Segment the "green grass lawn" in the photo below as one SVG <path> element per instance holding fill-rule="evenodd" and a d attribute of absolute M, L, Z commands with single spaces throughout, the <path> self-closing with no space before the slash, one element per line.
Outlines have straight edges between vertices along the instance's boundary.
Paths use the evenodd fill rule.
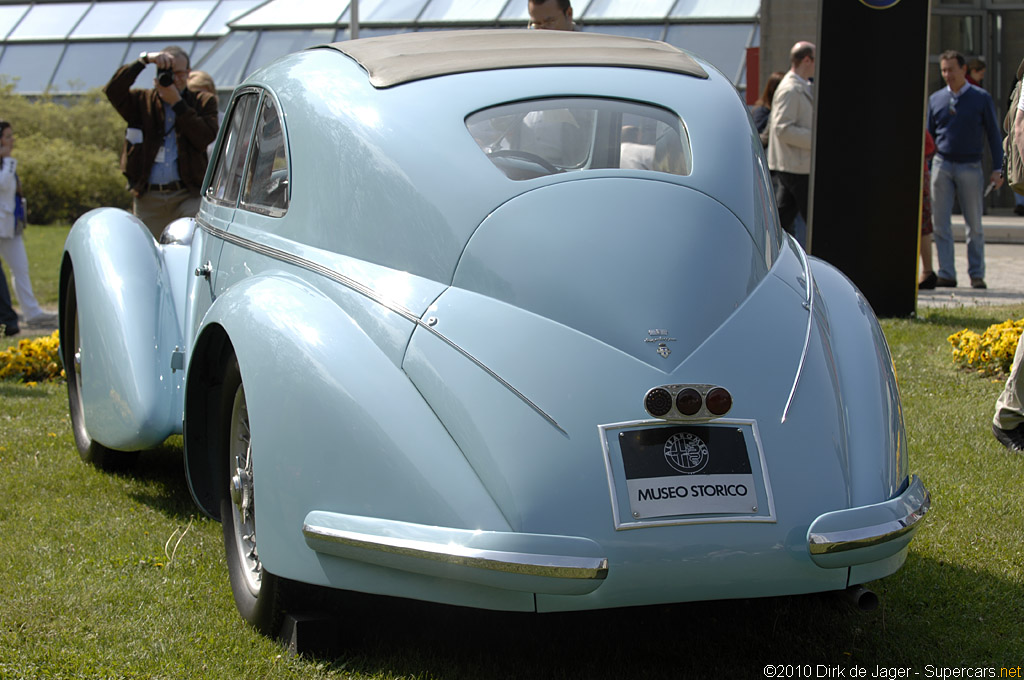
<path fill-rule="evenodd" d="M 279 644 L 246 628 L 233 608 L 218 524 L 198 515 L 183 480 L 180 437 L 143 456 L 133 471 L 117 474 L 100 471 L 79 461 L 70 433 L 63 385 L 0 383 L 0 678 L 466 678 L 761 678 L 764 664 L 827 664 L 850 667 L 908 666 L 925 678 L 931 667 L 984 666 L 999 670 L 1024 664 L 1024 456 L 1008 453 L 990 436 L 989 423 L 1001 382 L 955 369 L 945 337 L 964 326 L 980 331 L 991 323 L 1024 316 L 1024 307 L 927 311 L 921 319 L 885 321 L 900 382 L 909 437 L 911 469 L 925 480 L 934 502 L 902 571 L 873 585 L 882 602 L 877 611 L 862 614 L 837 597 L 829 595 L 700 603 L 611 611 L 537 616 L 471 611 L 384 598 L 343 598 L 343 651 L 328 660 L 288 656 Z"/>

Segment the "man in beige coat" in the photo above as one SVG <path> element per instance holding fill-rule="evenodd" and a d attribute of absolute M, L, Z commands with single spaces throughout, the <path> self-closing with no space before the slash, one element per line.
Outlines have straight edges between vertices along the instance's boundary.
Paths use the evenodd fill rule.
<path fill-rule="evenodd" d="M 782 227 L 789 233 L 793 234 L 793 223 L 798 212 L 807 221 L 809 179 L 811 155 L 813 109 L 813 99 L 811 83 L 815 68 L 815 44 L 803 41 L 795 44 L 791 50 L 791 68 L 782 79 L 773 97 L 769 122 L 768 164 L 772 175 Z"/>

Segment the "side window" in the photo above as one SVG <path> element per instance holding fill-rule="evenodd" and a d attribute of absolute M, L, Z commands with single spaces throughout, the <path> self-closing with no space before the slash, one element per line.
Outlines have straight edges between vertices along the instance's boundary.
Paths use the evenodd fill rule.
<path fill-rule="evenodd" d="M 234 205 L 239 193 L 244 165 L 251 137 L 259 94 L 253 92 L 241 95 L 235 102 L 230 115 L 229 131 L 218 157 L 212 180 L 207 192 L 207 197 L 215 201 Z"/>
<path fill-rule="evenodd" d="M 282 121 L 272 97 L 266 96 L 263 101 L 244 182 L 241 203 L 243 208 L 256 212 L 277 216 L 283 215 L 288 206 L 288 169 L 287 152 Z"/>

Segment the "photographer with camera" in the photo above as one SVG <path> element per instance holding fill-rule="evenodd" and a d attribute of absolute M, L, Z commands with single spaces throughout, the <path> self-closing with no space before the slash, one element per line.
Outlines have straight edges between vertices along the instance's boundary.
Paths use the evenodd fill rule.
<path fill-rule="evenodd" d="M 158 52 L 143 52 L 137 60 L 121 67 L 104 88 L 105 95 L 128 125 L 121 157 L 121 168 L 128 180 L 128 189 L 133 197 L 133 213 L 142 220 L 157 240 L 165 225 L 176 218 L 193 216 L 198 212 L 201 186 L 207 166 L 207 147 L 216 137 L 218 126 L 216 99 L 207 93 L 187 90 L 190 67 L 188 55 L 179 46 L 169 46 Z M 130 89 L 136 78 L 148 64 L 155 64 L 158 70 L 152 89 Z"/>

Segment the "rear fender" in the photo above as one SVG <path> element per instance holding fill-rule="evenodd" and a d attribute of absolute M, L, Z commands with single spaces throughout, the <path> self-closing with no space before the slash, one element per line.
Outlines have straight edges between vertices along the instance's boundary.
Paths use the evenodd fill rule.
<path fill-rule="evenodd" d="M 901 402 L 889 348 L 871 306 L 851 281 L 839 271 L 821 260 L 809 258 L 815 283 L 820 291 L 828 326 L 823 331 L 829 334 L 836 373 L 844 396 L 843 404 L 848 426 L 845 435 L 848 445 L 851 508 L 874 504 L 895 497 L 908 477 L 907 445 Z"/>
<path fill-rule="evenodd" d="M 324 571 L 317 562 L 321 558 L 306 544 L 302 531 L 307 514 L 318 511 L 468 529 L 509 530 L 509 526 L 452 439 L 404 372 L 344 309 L 305 280 L 283 273 L 247 279 L 219 295 L 206 316 L 188 368 L 185 434 L 187 476 L 194 498 L 206 512 L 217 518 L 226 478 L 216 435 L 220 424 L 208 421 L 217 410 L 210 403 L 231 352 L 237 357 L 245 391 L 251 432 L 261 560 L 272 573 L 317 584 L 324 581 Z M 391 323 L 406 325 L 410 322 L 394 314 Z"/>
<path fill-rule="evenodd" d="M 171 369 L 173 351 L 182 344 L 178 312 L 171 286 L 175 278 L 183 279 L 179 272 L 168 272 L 165 265 L 181 259 L 172 257 L 167 261 L 142 221 L 121 209 L 103 208 L 90 211 L 77 220 L 66 239 L 61 274 L 61 311 L 64 315 L 68 283 L 73 272 L 77 295 L 80 351 L 85 425 L 91 438 L 111 449 L 138 450 L 158 445 L 171 434 L 180 432 L 183 394 L 183 372 Z M 74 339 L 61 337 L 62 345 Z"/>

